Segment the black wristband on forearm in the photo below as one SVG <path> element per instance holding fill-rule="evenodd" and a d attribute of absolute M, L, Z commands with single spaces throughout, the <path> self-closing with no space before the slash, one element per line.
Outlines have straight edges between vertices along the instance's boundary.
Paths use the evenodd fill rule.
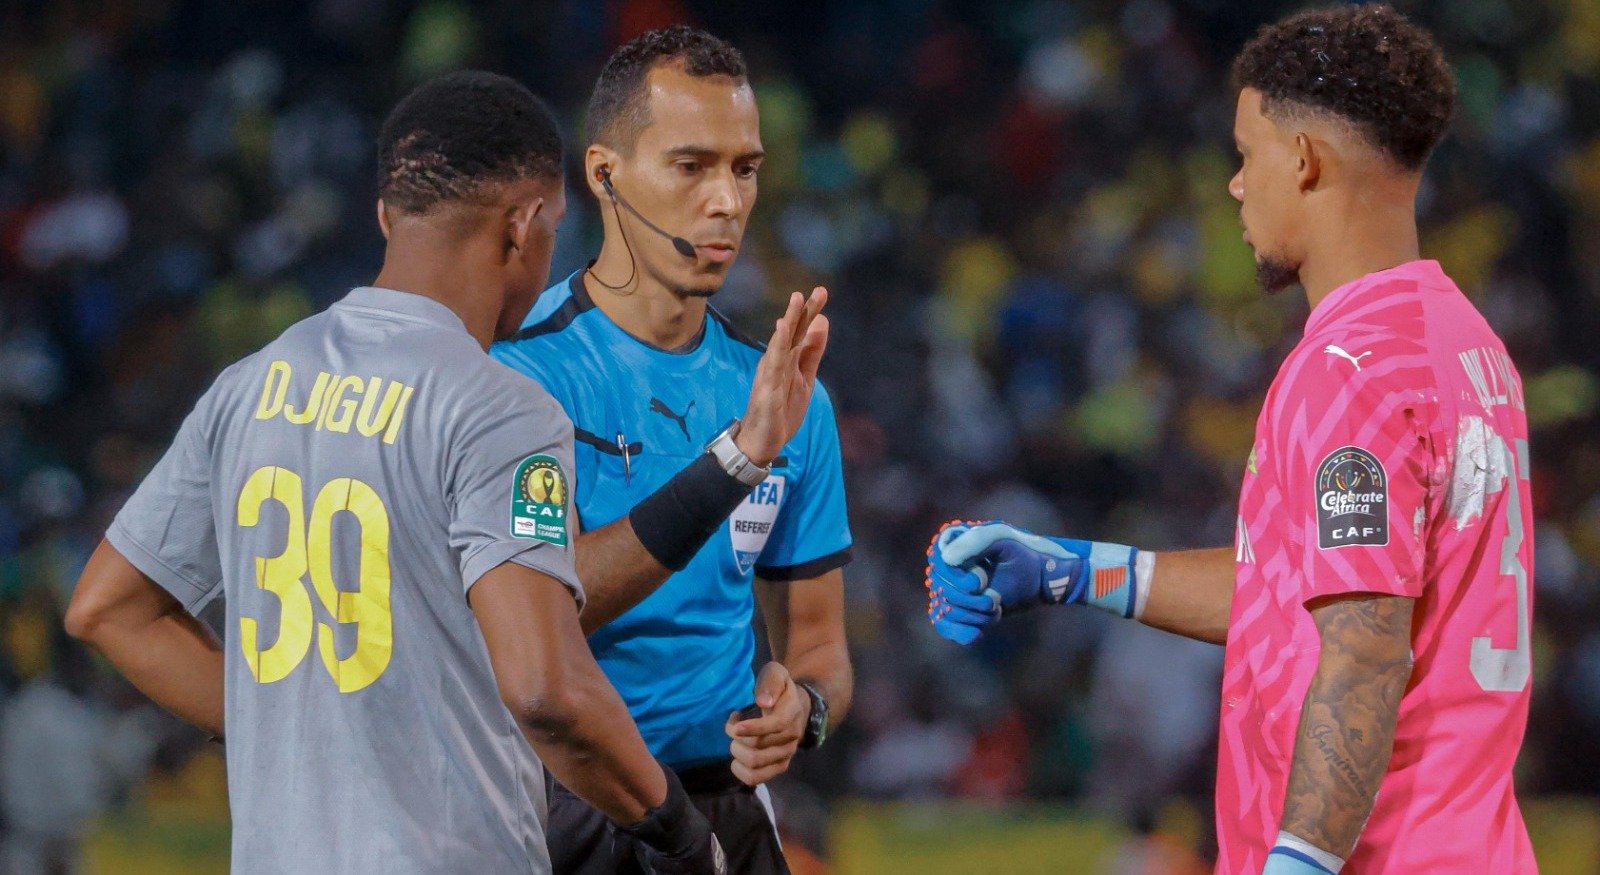
<path fill-rule="evenodd" d="M 671 768 L 661 765 L 667 785 L 667 794 L 663 802 L 647 811 L 644 819 L 632 824 L 617 824 L 617 828 L 654 851 L 669 858 L 685 856 L 694 850 L 704 839 L 704 833 L 709 832 L 709 826 L 692 804 L 679 778 Z"/>
<path fill-rule="evenodd" d="M 728 517 L 753 490 L 728 474 L 708 452 L 702 455 L 630 511 L 629 518 L 636 536 L 647 552 L 665 567 L 675 572 L 683 569 Z"/>

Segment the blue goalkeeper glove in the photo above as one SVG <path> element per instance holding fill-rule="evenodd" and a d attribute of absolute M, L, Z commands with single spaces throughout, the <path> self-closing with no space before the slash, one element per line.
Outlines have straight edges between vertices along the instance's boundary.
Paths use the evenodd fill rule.
<path fill-rule="evenodd" d="M 960 645 L 969 645 L 981 637 L 986 627 L 999 620 L 1001 615 L 1001 599 L 999 594 L 988 586 L 988 574 L 981 566 L 968 570 L 950 566 L 938 559 L 937 538 L 929 547 L 926 583 L 929 594 L 929 616 L 937 634 Z"/>
<path fill-rule="evenodd" d="M 1138 614 L 1140 589 L 1147 584 L 1154 556 L 1124 545 L 1043 537 L 997 520 L 977 523 L 947 523 L 934 539 L 928 553 L 927 583 L 930 596 L 930 616 L 938 633 L 950 640 L 966 645 L 980 637 L 984 629 L 1006 612 L 1014 613 L 1042 604 L 1088 604 L 1127 618 Z"/>

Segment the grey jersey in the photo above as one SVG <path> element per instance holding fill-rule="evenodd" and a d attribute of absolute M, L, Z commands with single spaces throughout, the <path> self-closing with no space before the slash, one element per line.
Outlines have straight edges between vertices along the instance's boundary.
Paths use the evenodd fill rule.
<path fill-rule="evenodd" d="M 449 309 L 420 295 L 363 287 L 222 373 L 184 423 L 174 443 L 113 522 L 109 543 L 194 613 L 217 594 L 226 596 L 226 725 L 234 873 L 547 873 L 543 768 L 500 699 L 483 638 L 465 595 L 483 573 L 507 561 L 537 569 L 563 582 L 581 602 L 569 529 L 573 426 L 543 389 L 488 357 Z"/>

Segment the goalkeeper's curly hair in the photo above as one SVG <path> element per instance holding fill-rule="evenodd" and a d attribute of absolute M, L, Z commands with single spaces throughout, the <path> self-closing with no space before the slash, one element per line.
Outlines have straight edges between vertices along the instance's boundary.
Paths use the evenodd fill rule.
<path fill-rule="evenodd" d="M 453 201 L 475 203 L 491 196 L 490 189 L 501 184 L 535 178 L 556 179 L 561 175 L 563 146 L 559 125 L 548 106 L 521 84 L 505 76 L 482 71 L 458 71 L 425 82 L 401 100 L 384 122 L 378 138 L 378 193 L 385 203 L 408 213 L 425 214 L 444 203 Z"/>
<path fill-rule="evenodd" d="M 1263 112 L 1274 119 L 1302 112 L 1329 114 L 1347 122 L 1372 145 L 1407 171 L 1419 171 L 1448 128 L 1454 107 L 1456 87 L 1452 71 L 1429 32 L 1386 5 L 1360 5 L 1306 11 L 1262 28 L 1235 59 L 1232 72 L 1235 88 L 1253 88 L 1263 93 Z"/>

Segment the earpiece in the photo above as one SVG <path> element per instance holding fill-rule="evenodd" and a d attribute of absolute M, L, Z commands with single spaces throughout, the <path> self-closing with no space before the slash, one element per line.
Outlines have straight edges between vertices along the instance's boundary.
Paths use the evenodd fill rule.
<path fill-rule="evenodd" d="M 616 191 L 611 181 L 609 167 L 603 164 L 596 167 L 594 173 L 596 181 L 600 182 L 612 201 L 614 209 L 619 204 L 636 218 L 649 230 L 668 239 L 675 251 L 686 258 L 696 258 L 695 248 L 690 242 L 661 228 L 646 218 Z"/>

